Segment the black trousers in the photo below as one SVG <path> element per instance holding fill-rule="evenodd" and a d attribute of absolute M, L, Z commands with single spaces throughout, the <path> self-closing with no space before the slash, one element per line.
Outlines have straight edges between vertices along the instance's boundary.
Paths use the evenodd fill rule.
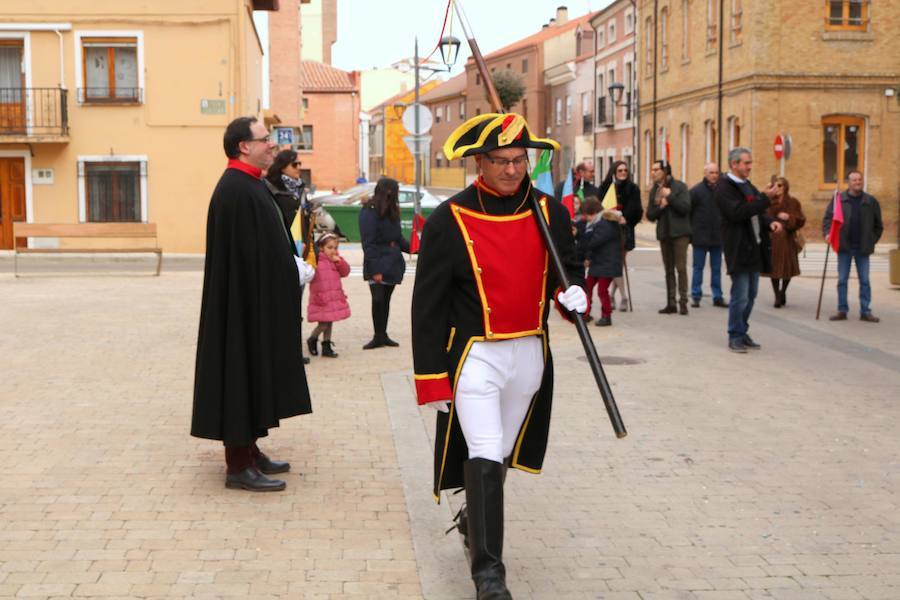
<path fill-rule="evenodd" d="M 369 285 L 370 291 L 372 298 L 372 318 L 375 338 L 387 336 L 387 326 L 390 308 L 390 300 L 395 286 L 392 284 L 381 284 L 375 283 Z"/>
<path fill-rule="evenodd" d="M 256 458 L 260 455 L 260 451 L 255 441 L 252 444 L 244 446 L 225 446 L 225 456 L 228 475 L 239 473 L 248 468 L 255 465 Z"/>

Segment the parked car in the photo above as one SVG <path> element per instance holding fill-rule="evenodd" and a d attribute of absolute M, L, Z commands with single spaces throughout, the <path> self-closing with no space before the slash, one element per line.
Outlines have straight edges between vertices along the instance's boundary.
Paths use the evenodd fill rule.
<path fill-rule="evenodd" d="M 337 194 L 330 194 L 314 198 L 315 202 L 320 203 L 327 208 L 331 205 L 358 205 L 370 197 L 375 187 L 375 182 L 370 182 L 357 185 Z M 415 195 L 415 186 L 403 184 L 399 186 L 399 201 L 401 208 L 413 206 Z M 436 208 L 442 200 L 421 188 L 420 193 L 420 205 L 424 208 Z"/>
<path fill-rule="evenodd" d="M 339 231 L 345 240 L 353 242 L 360 241 L 358 226 L 359 211 L 363 202 L 371 196 L 375 186 L 374 182 L 356 185 L 341 193 L 315 197 L 311 199 L 317 213 L 316 232 L 331 231 Z M 401 223 L 404 235 L 408 237 L 411 232 L 415 193 L 415 185 L 399 185 L 399 202 L 401 214 Z M 443 200 L 421 188 L 420 193 L 420 205 L 423 216 L 427 217 Z"/>

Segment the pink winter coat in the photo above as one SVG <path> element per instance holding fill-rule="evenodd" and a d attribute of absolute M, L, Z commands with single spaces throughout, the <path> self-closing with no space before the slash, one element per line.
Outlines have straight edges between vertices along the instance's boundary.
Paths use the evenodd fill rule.
<path fill-rule="evenodd" d="M 310 284 L 310 294 L 308 308 L 308 320 L 312 322 L 332 322 L 347 319 L 350 315 L 350 308 L 340 280 L 349 275 L 350 267 L 343 258 L 336 264 L 326 257 L 324 253 L 319 253 L 316 273 Z"/>

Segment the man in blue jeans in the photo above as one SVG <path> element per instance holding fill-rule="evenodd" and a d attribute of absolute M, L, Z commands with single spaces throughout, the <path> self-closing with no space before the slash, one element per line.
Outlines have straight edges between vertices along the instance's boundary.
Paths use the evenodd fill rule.
<path fill-rule="evenodd" d="M 714 161 L 704 165 L 704 179 L 690 189 L 692 245 L 693 253 L 691 287 L 692 307 L 699 308 L 702 295 L 703 274 L 707 254 L 709 255 L 711 288 L 714 306 L 725 307 L 729 305 L 724 301 L 721 283 L 721 262 L 722 254 L 721 215 L 713 196 L 720 174 L 718 166 Z"/>
<path fill-rule="evenodd" d="M 848 282 L 852 260 L 855 261 L 859 283 L 860 319 L 865 322 L 877 323 L 881 320 L 870 311 L 871 291 L 869 276 L 869 258 L 883 232 L 883 224 L 879 202 L 875 198 L 863 191 L 864 180 L 861 172 L 854 169 L 847 174 L 848 189 L 840 194 L 841 206 L 844 220 L 840 231 L 838 257 L 838 312 L 829 317 L 831 321 L 846 320 L 849 311 L 848 298 Z M 833 200 L 826 211 L 823 221 L 823 231 L 826 238 L 830 229 L 834 212 Z"/>
<path fill-rule="evenodd" d="M 758 290 L 759 273 L 771 271 L 771 254 L 769 231 L 779 231 L 782 225 L 768 217 L 766 212 L 775 193 L 773 184 L 769 184 L 761 194 L 748 180 L 752 169 L 752 155 L 748 148 L 739 147 L 729 151 L 728 158 L 730 171 L 717 184 L 714 197 L 721 212 L 723 223 L 722 231 L 727 270 L 732 282 L 730 297 L 728 325 L 729 349 L 737 353 L 747 353 L 748 349 L 756 350 L 761 347 L 748 335 L 749 319 Z"/>

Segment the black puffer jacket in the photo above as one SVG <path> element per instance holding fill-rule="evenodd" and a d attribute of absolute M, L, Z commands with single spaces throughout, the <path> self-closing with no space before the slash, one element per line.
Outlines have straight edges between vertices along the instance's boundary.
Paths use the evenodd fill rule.
<path fill-rule="evenodd" d="M 387 218 L 381 218 L 372 204 L 364 204 L 360 210 L 359 221 L 359 226 L 364 254 L 363 275 L 364 280 L 371 280 L 373 275 L 381 273 L 385 284 L 400 284 L 405 272 L 405 262 L 401 252 L 409 253 L 409 242 L 403 236 L 399 220 L 394 222 Z"/>
<path fill-rule="evenodd" d="M 622 245 L 621 230 L 628 227 L 620 227 L 618 222 L 602 218 L 587 225 L 584 236 L 585 240 L 583 246 L 591 263 L 588 269 L 588 274 L 593 277 L 613 278 L 622 276 Z"/>

